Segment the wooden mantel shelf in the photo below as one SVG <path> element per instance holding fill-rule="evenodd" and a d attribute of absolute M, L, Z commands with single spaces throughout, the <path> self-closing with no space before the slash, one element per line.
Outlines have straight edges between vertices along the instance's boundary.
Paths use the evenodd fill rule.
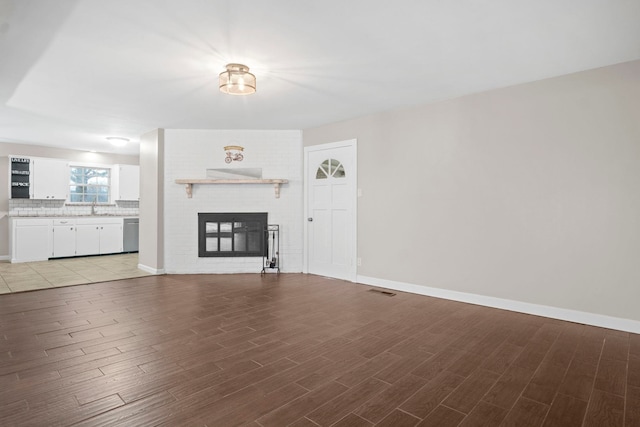
<path fill-rule="evenodd" d="M 207 185 L 214 184 L 273 184 L 275 191 L 275 198 L 280 198 L 280 185 L 288 183 L 288 180 L 284 179 L 176 179 L 176 184 L 184 184 L 187 195 L 188 198 L 192 198 L 192 186 L 195 184 L 203 184 Z"/>

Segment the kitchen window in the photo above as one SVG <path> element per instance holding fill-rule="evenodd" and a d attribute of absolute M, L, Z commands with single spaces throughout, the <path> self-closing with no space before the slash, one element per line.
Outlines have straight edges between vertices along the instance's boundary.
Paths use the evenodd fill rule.
<path fill-rule="evenodd" d="M 76 166 L 70 167 L 70 192 L 69 201 L 73 203 L 109 203 L 111 170 L 108 168 L 103 168 Z"/>

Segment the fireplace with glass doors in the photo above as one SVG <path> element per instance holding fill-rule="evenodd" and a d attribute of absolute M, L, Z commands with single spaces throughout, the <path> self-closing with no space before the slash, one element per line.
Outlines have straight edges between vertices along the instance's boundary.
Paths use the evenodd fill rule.
<path fill-rule="evenodd" d="M 198 219 L 199 257 L 262 257 L 268 253 L 268 240 L 266 236 L 267 223 L 267 213 L 198 213 Z"/>

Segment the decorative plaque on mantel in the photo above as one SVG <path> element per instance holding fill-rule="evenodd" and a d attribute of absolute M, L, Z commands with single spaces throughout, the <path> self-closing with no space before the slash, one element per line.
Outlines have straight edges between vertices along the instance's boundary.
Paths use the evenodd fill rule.
<path fill-rule="evenodd" d="M 209 179 L 262 179 L 262 168 L 219 168 L 217 169 L 206 169 L 206 177 Z"/>

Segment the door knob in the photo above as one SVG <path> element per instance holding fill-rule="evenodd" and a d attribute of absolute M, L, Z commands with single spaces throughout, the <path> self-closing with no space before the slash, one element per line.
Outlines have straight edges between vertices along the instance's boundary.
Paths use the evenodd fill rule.
<path fill-rule="evenodd" d="M 311 222 L 314 220 L 312 219 L 314 218 L 310 217 L 306 219 L 309 221 L 307 222 Z"/>

